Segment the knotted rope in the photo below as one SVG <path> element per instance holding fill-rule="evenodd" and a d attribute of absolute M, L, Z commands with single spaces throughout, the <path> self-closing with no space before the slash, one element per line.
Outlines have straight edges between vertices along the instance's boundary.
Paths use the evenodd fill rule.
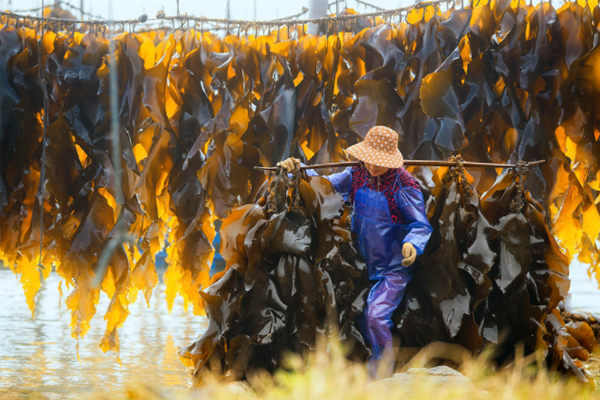
<path fill-rule="evenodd" d="M 450 174 L 453 180 L 457 181 L 464 194 L 469 197 L 473 196 L 472 195 L 472 188 L 467 178 L 464 166 L 464 161 L 460 155 L 458 155 L 449 157 L 448 161 L 456 162 L 454 166 L 450 167 Z"/>
<path fill-rule="evenodd" d="M 301 203 L 300 190 L 301 172 L 297 167 L 292 173 L 292 180 L 288 183 L 288 187 L 292 189 L 292 211 L 299 212 Z"/>
<path fill-rule="evenodd" d="M 509 211 L 512 213 L 520 213 L 522 210 L 525 204 L 524 194 L 525 190 L 524 183 L 526 174 L 529 169 L 528 163 L 523 161 L 518 161 L 516 169 L 515 167 L 516 176 L 515 180 L 517 193 L 514 199 L 510 202 L 509 207 Z"/>
<path fill-rule="evenodd" d="M 268 214 L 273 214 L 278 212 L 278 206 L 282 200 L 279 196 L 282 195 L 277 191 L 280 191 L 284 181 L 283 174 L 287 172 L 279 168 L 276 172 L 271 172 L 269 179 L 269 183 L 267 195 L 267 204 L 266 206 Z"/>

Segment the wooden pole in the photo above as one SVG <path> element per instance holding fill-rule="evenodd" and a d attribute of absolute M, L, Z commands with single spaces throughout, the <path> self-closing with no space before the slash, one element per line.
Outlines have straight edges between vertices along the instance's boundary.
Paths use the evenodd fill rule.
<path fill-rule="evenodd" d="M 454 161 L 419 160 L 404 160 L 404 166 L 454 166 L 458 164 Z M 301 166 L 299 170 L 326 168 L 342 167 L 355 166 L 362 164 L 358 161 L 352 161 L 350 162 L 344 162 L 320 164 Z M 506 164 L 477 162 L 470 162 L 466 161 L 461 163 L 465 167 L 477 167 L 500 168 L 516 168 L 518 164 Z M 276 171 L 278 167 L 267 167 L 255 166 L 254 168 L 258 170 L 269 171 Z M 527 162 L 526 165 L 531 166 L 546 163 L 545 159 L 537 161 Z"/>

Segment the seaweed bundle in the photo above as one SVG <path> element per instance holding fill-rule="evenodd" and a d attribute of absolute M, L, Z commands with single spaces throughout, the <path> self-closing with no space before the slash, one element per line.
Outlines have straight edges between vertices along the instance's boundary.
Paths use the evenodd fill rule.
<path fill-rule="evenodd" d="M 395 314 L 394 320 L 405 346 L 419 348 L 435 341 L 457 343 L 476 353 L 482 350 L 487 343 L 497 345 L 493 357 L 500 363 L 513 358 L 516 347 L 522 344 L 525 355 L 542 349 L 549 367 L 574 374 L 583 380 L 587 380 L 573 361 L 574 356 L 587 360 L 586 348 L 591 350 L 587 333 L 589 326 L 582 326 L 569 330 L 561 318 L 557 306 L 569 291 L 568 260 L 548 230 L 543 208 L 531 196 L 524 185 L 525 166 L 504 173 L 481 199 L 471 184 L 472 179 L 459 167 L 452 170 L 438 169 L 434 175 L 435 186 L 428 204 L 428 216 L 434 228 L 434 233 L 420 261 L 422 265 L 415 276 L 404 301 Z M 581 345 L 575 338 L 582 338 Z"/>
<path fill-rule="evenodd" d="M 409 347 L 422 347 L 434 341 L 458 343 L 474 352 L 481 351 L 485 341 L 479 328 L 482 310 L 487 308 L 485 303 L 494 287 L 490 275 L 497 257 L 492 242 L 497 236 L 497 232 L 483 215 L 478 194 L 469 181 L 459 162 L 457 168 L 439 168 L 433 175 L 434 186 L 427 204 L 428 218 L 434 229 L 433 233 L 419 261 L 420 265 L 408 287 L 405 299 L 394 315 L 394 320 L 403 339 L 403 345 Z M 521 265 L 516 265 L 515 269 L 521 269 Z"/>
<path fill-rule="evenodd" d="M 208 318 L 208 329 L 197 341 L 180 350 L 180 355 L 194 370 L 194 377 L 199 381 L 207 370 L 239 379 L 245 377 L 247 372 L 263 369 L 271 371 L 280 366 L 286 352 L 305 353 L 316 348 L 317 342 L 335 334 L 344 345 L 352 349 L 352 358 L 363 360 L 369 353 L 355 322 L 355 317 L 363 311 L 368 288 L 364 263 L 358 257 L 346 225 L 347 210 L 340 195 L 334 193 L 329 182 L 325 178 L 313 177 L 305 181 L 298 177 L 292 180 L 292 196 L 288 197 L 289 178 L 278 174 L 270 179 L 267 190 L 256 203 L 237 208 L 222 224 L 223 255 L 227 262 L 227 268 L 201 295 Z"/>
<path fill-rule="evenodd" d="M 586 360 L 593 344 L 591 328 L 584 324 L 566 326 L 557 307 L 569 291 L 568 260 L 550 234 L 540 205 L 532 199 L 524 184 L 525 166 L 505 173 L 481 199 L 461 165 L 460 158 L 456 158 L 457 167 L 437 169 L 432 177 L 436 184 L 428 202 L 428 217 L 434 227 L 433 235 L 417 263 L 417 270 L 404 298 L 393 317 L 402 347 L 421 348 L 433 342 L 457 343 L 476 355 L 488 345 L 495 346 L 493 358 L 499 365 L 513 359 L 517 348 L 521 347 L 525 355 L 540 351 L 550 369 L 572 374 L 587 382 L 578 358 Z M 369 289 L 365 268 L 357 256 L 350 233 L 342 224 L 348 211 L 325 179 L 316 177 L 299 180 L 299 173 L 294 179 L 295 188 L 288 192 L 284 176 L 276 175 L 268 182 L 268 200 L 263 197 L 254 204 L 237 208 L 224 223 L 223 255 L 228 268 L 201 294 L 209 321 L 208 330 L 196 341 L 179 351 L 185 363 L 192 368 L 197 382 L 209 371 L 239 379 L 259 369 L 273 370 L 280 366 L 286 350 L 301 354 L 313 349 L 318 337 L 338 335 L 351 351 L 350 358 L 364 361 L 369 353 L 361 334 L 358 316 L 364 308 L 365 297 Z"/>

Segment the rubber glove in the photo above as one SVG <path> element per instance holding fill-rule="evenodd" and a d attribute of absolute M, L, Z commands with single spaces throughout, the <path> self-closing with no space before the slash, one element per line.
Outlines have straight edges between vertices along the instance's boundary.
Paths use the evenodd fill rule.
<path fill-rule="evenodd" d="M 403 244 L 402 249 L 402 254 L 404 258 L 402 262 L 403 266 L 408 266 L 412 265 L 416 258 L 417 254 L 417 252 L 414 246 L 410 243 L 407 242 Z"/>
<path fill-rule="evenodd" d="M 294 158 L 295 157 L 291 157 L 287 159 L 280 162 L 275 165 L 287 171 L 288 172 L 292 172 L 300 167 L 300 159 Z"/>

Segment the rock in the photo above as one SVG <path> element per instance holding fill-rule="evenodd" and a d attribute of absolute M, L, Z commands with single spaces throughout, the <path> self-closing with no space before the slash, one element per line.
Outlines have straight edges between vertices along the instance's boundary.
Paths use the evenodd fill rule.
<path fill-rule="evenodd" d="M 432 368 L 410 368 L 406 373 L 395 373 L 392 377 L 372 383 L 366 386 L 373 388 L 383 386 L 396 386 L 401 385 L 409 391 L 418 385 L 422 385 L 424 381 L 432 385 L 448 387 L 450 386 L 468 392 L 476 392 L 474 385 L 470 380 L 459 372 L 447 366 L 440 366 Z"/>
<path fill-rule="evenodd" d="M 247 381 L 233 381 L 225 384 L 218 383 L 207 384 L 193 389 L 193 394 L 190 398 L 199 399 L 236 398 L 256 399 L 256 394 Z"/>
<path fill-rule="evenodd" d="M 565 309 L 560 313 L 565 322 L 583 322 L 587 323 L 593 332 L 597 343 L 600 343 L 600 316 L 596 313 L 589 313 L 583 314 L 576 311 L 576 310 L 565 307 Z"/>
<path fill-rule="evenodd" d="M 254 392 L 254 391 L 246 381 L 235 381 L 226 385 L 225 390 L 225 391 L 234 395 L 247 395 L 245 396 L 252 395 L 253 398 Z"/>

